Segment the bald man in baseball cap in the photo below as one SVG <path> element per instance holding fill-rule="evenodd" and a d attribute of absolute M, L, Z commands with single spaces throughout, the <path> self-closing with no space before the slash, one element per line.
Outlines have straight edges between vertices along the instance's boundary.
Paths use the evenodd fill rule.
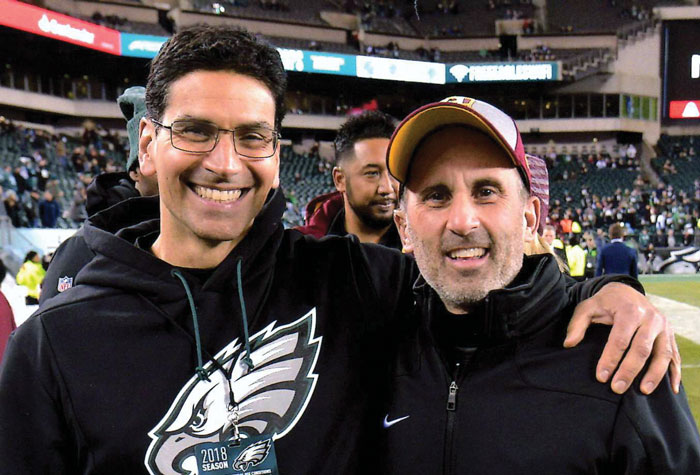
<path fill-rule="evenodd" d="M 676 395 L 667 375 L 651 397 L 633 389 L 622 395 L 597 382 L 594 373 L 597 358 L 609 336 L 609 328 L 591 327 L 582 346 L 568 350 L 561 346 L 572 311 L 567 280 L 550 254 L 524 256 L 524 243 L 535 240 L 541 212 L 541 201 L 532 194 L 532 175 L 515 121 L 495 107 L 477 99 L 452 97 L 417 109 L 398 126 L 390 142 L 387 158 L 388 170 L 401 184 L 400 206 L 394 217 L 405 249 L 414 253 L 422 278 L 416 285 L 418 316 L 408 334 L 399 342 L 386 412 L 384 439 L 387 458 L 384 473 L 561 474 L 574 473 L 696 473 L 700 468 L 700 439 L 683 391 Z"/>

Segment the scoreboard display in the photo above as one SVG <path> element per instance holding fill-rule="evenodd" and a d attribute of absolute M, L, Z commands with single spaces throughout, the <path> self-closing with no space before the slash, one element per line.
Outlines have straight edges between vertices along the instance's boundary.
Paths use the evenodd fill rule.
<path fill-rule="evenodd" d="M 662 120 L 665 124 L 700 123 L 700 20 L 680 20 L 663 22 L 662 35 Z"/>

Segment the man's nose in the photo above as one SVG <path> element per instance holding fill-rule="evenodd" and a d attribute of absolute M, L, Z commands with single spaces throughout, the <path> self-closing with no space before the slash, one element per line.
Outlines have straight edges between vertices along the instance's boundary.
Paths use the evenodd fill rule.
<path fill-rule="evenodd" d="M 224 131 L 220 131 L 219 139 L 214 149 L 206 155 L 203 161 L 203 166 L 208 170 L 219 175 L 224 175 L 233 174 L 241 170 L 244 166 L 243 162 L 245 158 L 236 152 L 232 136 L 232 132 Z"/>
<path fill-rule="evenodd" d="M 389 174 L 387 170 L 385 170 L 381 173 L 378 188 L 378 193 L 382 195 L 392 195 L 397 196 L 398 192 L 398 182 Z"/>
<path fill-rule="evenodd" d="M 480 223 L 478 212 L 478 207 L 470 197 L 459 195 L 454 196 L 450 204 L 446 226 L 448 230 L 458 235 L 463 236 L 467 235 L 475 229 L 479 227 Z"/>

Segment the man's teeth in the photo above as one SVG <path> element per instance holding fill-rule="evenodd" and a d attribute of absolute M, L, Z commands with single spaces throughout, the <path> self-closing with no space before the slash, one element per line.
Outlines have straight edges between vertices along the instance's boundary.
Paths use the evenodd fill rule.
<path fill-rule="evenodd" d="M 486 249 L 482 248 L 471 248 L 467 249 L 460 249 L 454 250 L 449 253 L 449 257 L 454 259 L 467 258 L 478 258 L 484 256 L 486 253 Z"/>
<path fill-rule="evenodd" d="M 231 190 L 221 190 L 200 186 L 194 186 L 194 191 L 202 198 L 209 200 L 221 202 L 231 202 L 235 201 L 239 199 L 242 193 L 241 189 Z"/>

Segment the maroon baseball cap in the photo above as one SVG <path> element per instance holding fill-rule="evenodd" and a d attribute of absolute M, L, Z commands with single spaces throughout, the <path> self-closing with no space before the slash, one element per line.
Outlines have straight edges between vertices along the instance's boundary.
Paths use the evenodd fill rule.
<path fill-rule="evenodd" d="M 400 183 L 405 184 L 410 167 L 410 163 L 418 146 L 425 137 L 440 128 L 449 125 L 464 125 L 472 127 L 486 134 L 502 147 L 520 173 L 528 191 L 531 191 L 531 172 L 527 161 L 521 136 L 513 119 L 499 109 L 483 101 L 461 96 L 454 96 L 420 107 L 407 116 L 398 126 L 392 135 L 387 153 L 387 164 L 389 171 Z"/>
<path fill-rule="evenodd" d="M 542 233 L 545 225 L 549 209 L 549 180 L 547 166 L 545 160 L 533 155 L 525 154 L 531 171 L 531 182 L 530 191 L 531 195 L 537 197 L 540 202 L 540 221 L 538 231 Z"/>

